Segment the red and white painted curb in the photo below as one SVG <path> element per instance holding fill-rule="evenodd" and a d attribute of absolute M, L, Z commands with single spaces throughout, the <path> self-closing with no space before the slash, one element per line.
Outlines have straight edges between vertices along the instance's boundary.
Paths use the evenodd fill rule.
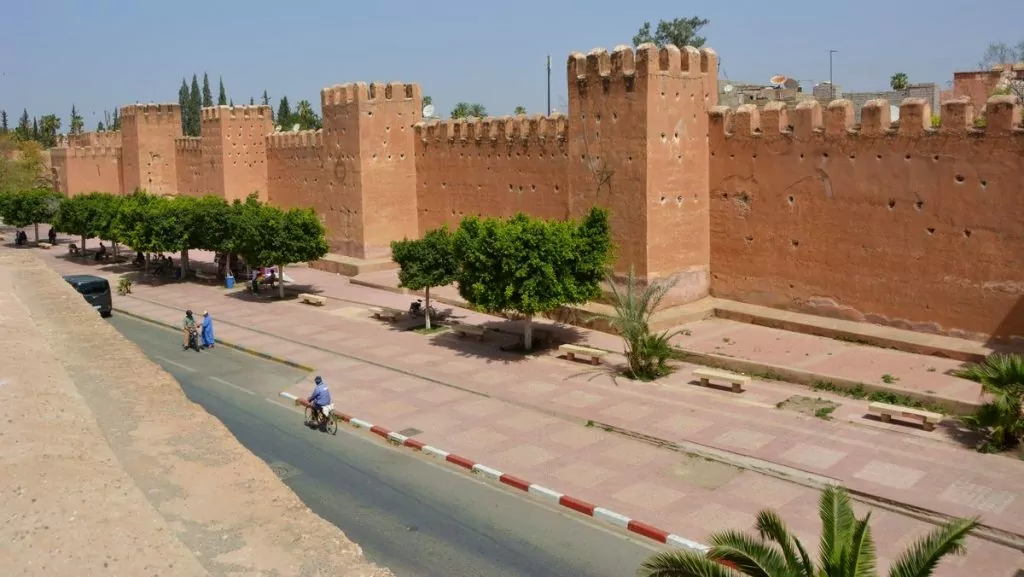
<path fill-rule="evenodd" d="M 514 488 L 537 496 L 564 507 L 658 542 L 677 548 L 703 553 L 707 553 L 710 548 L 702 544 L 668 532 L 643 522 L 590 503 L 505 473 L 472 460 L 423 443 L 412 438 L 340 412 L 334 412 L 337 417 L 355 427 L 367 430 L 396 444 L 407 447 L 458 466 L 489 479 Z M 287 392 L 281 392 L 280 396 L 294 401 L 298 404 L 306 405 L 306 400 Z"/>

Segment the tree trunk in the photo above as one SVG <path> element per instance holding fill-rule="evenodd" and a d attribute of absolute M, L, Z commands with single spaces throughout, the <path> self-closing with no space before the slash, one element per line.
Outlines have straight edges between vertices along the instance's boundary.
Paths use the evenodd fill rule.
<path fill-rule="evenodd" d="M 151 254 L 147 252 L 146 254 L 145 252 L 145 266 L 144 271 L 145 273 L 149 273 L 151 269 Z"/>
<path fill-rule="evenodd" d="M 39 227 L 38 223 L 34 223 L 34 229 L 35 241 L 38 245 L 39 239 Z"/>
<path fill-rule="evenodd" d="M 278 268 L 279 298 L 284 299 L 285 294 L 284 287 L 284 268 L 282 264 L 278 264 L 277 268 Z"/>
<path fill-rule="evenodd" d="M 180 257 L 182 274 L 181 275 L 181 280 L 184 280 L 186 278 L 189 267 L 189 253 L 188 249 L 181 250 L 181 259 Z"/>
<path fill-rule="evenodd" d="M 425 292 L 425 308 L 424 312 L 425 320 L 425 328 L 427 331 L 431 330 L 430 299 L 430 287 L 426 287 Z"/>
<path fill-rule="evenodd" d="M 525 315 L 524 336 L 524 350 L 528 351 L 532 350 L 533 338 L 532 315 Z"/>
<path fill-rule="evenodd" d="M 85 256 L 86 236 L 84 233 L 81 237 L 80 255 L 84 258 Z"/>

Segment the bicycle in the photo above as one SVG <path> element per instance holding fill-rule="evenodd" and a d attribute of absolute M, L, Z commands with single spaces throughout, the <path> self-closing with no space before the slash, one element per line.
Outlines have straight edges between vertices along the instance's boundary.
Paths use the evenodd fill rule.
<path fill-rule="evenodd" d="M 313 406 L 307 404 L 305 412 L 306 424 L 308 425 L 312 424 L 313 426 L 331 434 L 336 435 L 338 428 L 337 420 L 334 417 L 333 413 L 329 416 L 324 415 L 322 408 L 314 410 Z"/>

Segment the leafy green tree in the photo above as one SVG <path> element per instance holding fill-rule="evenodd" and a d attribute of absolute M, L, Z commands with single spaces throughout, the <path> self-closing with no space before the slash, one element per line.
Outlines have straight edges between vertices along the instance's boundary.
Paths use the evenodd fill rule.
<path fill-rule="evenodd" d="M 71 111 L 69 133 L 77 135 L 84 132 L 84 119 L 78 112 L 74 104 Z"/>
<path fill-rule="evenodd" d="M 524 106 L 520 105 L 515 107 L 514 112 L 515 115 L 525 115 L 527 114 L 527 110 Z"/>
<path fill-rule="evenodd" d="M 482 104 L 474 103 L 460 102 L 455 105 L 450 114 L 451 119 L 469 118 L 470 117 L 483 118 L 487 116 L 486 108 Z"/>
<path fill-rule="evenodd" d="M 908 75 L 903 72 L 898 72 L 893 74 L 890 80 L 890 87 L 895 91 L 900 91 L 908 89 L 909 84 Z"/>
<path fill-rule="evenodd" d="M 252 266 L 277 265 L 280 280 L 279 297 L 284 298 L 284 265 L 315 260 L 325 256 L 329 249 L 325 236 L 326 230 L 313 209 L 294 208 L 287 211 L 261 203 L 254 195 L 234 206 L 234 249 Z"/>
<path fill-rule="evenodd" d="M 80 248 L 84 253 L 87 239 L 94 236 L 94 228 L 98 217 L 95 213 L 96 205 L 88 195 L 76 195 L 65 199 L 61 202 L 51 226 L 59 232 L 80 237 Z"/>
<path fill-rule="evenodd" d="M 116 237 L 133 249 L 147 253 L 180 253 L 187 245 L 188 230 L 186 219 L 181 216 L 180 205 L 176 206 L 167 198 L 148 194 L 141 190 L 137 190 L 131 195 L 122 198 L 121 204 L 111 228 Z"/>
<path fill-rule="evenodd" d="M 228 100 L 225 88 L 222 77 L 219 77 L 219 86 L 218 105 L 228 105 Z"/>
<path fill-rule="evenodd" d="M 424 107 L 432 104 L 432 97 L 428 95 L 422 97 L 422 103 Z"/>
<path fill-rule="evenodd" d="M 691 46 L 697 48 L 703 47 L 706 41 L 705 37 L 698 35 L 699 31 L 711 22 L 707 19 L 694 16 L 689 18 L 678 18 L 670 20 L 660 20 L 653 34 L 652 34 L 650 22 L 644 22 L 633 39 L 633 43 L 636 48 L 645 43 L 653 43 L 660 48 L 670 45 L 680 47 Z"/>
<path fill-rule="evenodd" d="M 8 192 L 4 193 L 5 197 L 0 206 L 2 218 L 6 224 L 19 228 L 34 225 L 35 241 L 39 241 L 38 224 L 52 221 L 64 196 L 48 189 L 36 188 L 28 190 Z"/>
<path fill-rule="evenodd" d="M 56 146 L 59 132 L 61 127 L 61 119 L 53 114 L 42 116 L 39 125 L 39 135 L 37 140 L 44 148 L 51 148 Z"/>
<path fill-rule="evenodd" d="M 202 85 L 202 107 L 212 107 L 214 104 L 211 87 L 209 81 L 208 74 L 204 72 L 203 80 Z"/>
<path fill-rule="evenodd" d="M 189 118 L 190 126 L 188 136 L 200 136 L 201 132 L 201 120 L 202 96 L 196 75 L 194 73 L 191 83 L 189 98 Z"/>
<path fill-rule="evenodd" d="M 877 556 L 870 525 L 871 513 L 860 519 L 856 518 L 847 490 L 831 486 L 823 490 L 819 503 L 819 515 L 822 525 L 817 564 L 813 562 L 804 545 L 794 536 L 776 512 L 766 509 L 758 513 L 756 521 L 757 537 L 731 530 L 715 533 L 709 539 L 711 546 L 707 553 L 689 550 L 680 550 L 656 553 L 647 559 L 638 572 L 639 577 L 730 577 L 741 575 L 764 577 L 877 577 Z M 978 519 L 956 519 L 944 523 L 927 535 L 911 544 L 892 564 L 888 573 L 889 577 L 929 577 L 945 556 L 965 554 L 965 538 L 978 524 Z"/>
<path fill-rule="evenodd" d="M 287 96 L 283 96 L 280 100 L 276 116 L 276 123 L 284 130 L 289 130 L 294 123 L 290 105 Z"/>
<path fill-rule="evenodd" d="M 524 349 L 532 350 L 532 317 L 564 305 L 586 303 L 602 295 L 600 285 L 612 257 L 612 244 L 607 210 L 594 207 L 582 221 L 549 221 L 533 218 L 521 213 L 507 220 L 491 218 L 466 217 L 454 235 L 455 254 L 460 266 L 458 282 L 460 295 L 470 303 L 488 312 L 512 312 L 525 316 Z"/>
<path fill-rule="evenodd" d="M 46 188 L 47 179 L 43 177 L 44 173 L 43 150 L 39 143 L 33 140 L 10 139 L 5 137 L 0 140 L 0 194 L 19 193 L 36 188 Z M 9 154 L 16 151 L 17 155 Z"/>
<path fill-rule="evenodd" d="M 311 103 L 306 100 L 301 100 L 297 105 L 294 117 L 295 123 L 299 124 L 301 130 L 313 130 L 322 128 L 322 122 L 320 118 L 313 109 Z"/>
<path fill-rule="evenodd" d="M 998 452 L 1016 447 L 1024 436 L 1024 413 L 1021 408 L 1024 403 L 1024 355 L 1016 354 L 995 354 L 978 363 L 958 371 L 957 376 L 981 383 L 983 391 L 991 396 L 991 400 L 980 407 L 974 415 L 963 418 L 964 423 L 973 428 L 986 433 L 986 441 L 979 446 L 981 452 Z"/>
<path fill-rule="evenodd" d="M 392 260 L 400 265 L 399 278 L 400 286 L 414 291 L 425 290 L 425 328 L 431 330 L 430 303 L 430 287 L 445 286 L 455 281 L 459 269 L 454 250 L 454 237 L 447 227 L 428 231 L 421 239 L 407 239 L 391 242 Z"/>
<path fill-rule="evenodd" d="M 178 101 L 181 114 L 181 128 L 183 136 L 191 136 L 191 99 L 188 84 L 183 76 L 181 87 L 179 88 Z"/>

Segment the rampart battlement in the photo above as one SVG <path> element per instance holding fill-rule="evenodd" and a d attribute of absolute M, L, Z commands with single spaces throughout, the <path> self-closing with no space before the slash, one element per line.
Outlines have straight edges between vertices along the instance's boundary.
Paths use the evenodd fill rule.
<path fill-rule="evenodd" d="M 344 105 L 356 102 L 408 101 L 419 97 L 420 89 L 419 85 L 415 83 L 392 82 L 388 83 L 374 82 L 368 84 L 364 82 L 356 82 L 336 85 L 323 88 L 321 92 L 321 103 L 323 108 Z"/>
<path fill-rule="evenodd" d="M 118 131 L 107 131 L 105 132 L 88 132 L 79 134 L 67 135 L 63 145 L 70 147 L 103 146 L 121 146 L 121 133 Z"/>
<path fill-rule="evenodd" d="M 567 65 L 569 78 L 579 81 L 600 81 L 648 75 L 665 74 L 688 76 L 697 76 L 711 74 L 717 74 L 718 60 L 717 54 L 709 48 L 679 47 L 669 45 L 659 49 L 655 44 L 646 43 L 639 46 L 635 52 L 631 47 L 623 45 L 616 46 L 610 54 L 605 48 L 595 48 L 585 55 L 577 52 L 570 54 Z"/>
<path fill-rule="evenodd" d="M 201 122 L 208 122 L 219 121 L 222 119 L 232 119 L 267 118 L 271 117 L 271 107 L 264 105 L 225 106 L 205 107 L 201 109 Z"/>
<path fill-rule="evenodd" d="M 301 148 L 310 148 L 323 146 L 323 132 L 320 128 L 316 130 L 309 130 L 285 132 L 274 132 L 266 136 L 266 144 L 268 149 Z"/>
<path fill-rule="evenodd" d="M 531 116 L 521 115 L 513 117 L 509 116 L 447 120 L 442 121 L 436 120 L 417 123 L 414 127 L 417 137 L 426 142 L 437 141 L 497 141 L 501 140 L 545 142 L 566 139 L 568 122 L 566 116 L 559 114 L 549 116 L 537 115 Z"/>
<path fill-rule="evenodd" d="M 87 146 L 85 147 L 72 147 L 67 149 L 67 157 L 72 158 L 87 158 L 110 157 L 119 157 L 121 153 L 121 148 L 112 146 Z"/>
<path fill-rule="evenodd" d="M 861 124 L 855 125 L 853 102 L 844 99 L 834 100 L 823 109 L 817 101 L 803 101 L 791 110 L 783 102 L 770 102 L 761 110 L 752 104 L 742 105 L 735 110 L 725 107 L 716 107 L 709 112 L 709 129 L 713 138 L 747 139 L 785 135 L 800 139 L 807 139 L 818 133 L 833 137 L 877 137 L 895 135 L 914 137 L 945 134 L 1001 135 L 1014 134 L 1024 136 L 1021 126 L 1021 107 L 1017 96 L 992 96 L 986 103 L 984 128 L 975 128 L 975 107 L 966 99 L 948 101 L 942 104 L 939 128 L 933 128 L 931 124 L 932 113 L 930 105 L 925 99 L 911 98 L 903 100 L 899 107 L 899 120 L 893 122 L 889 102 L 882 99 L 868 101 L 861 111 Z"/>
<path fill-rule="evenodd" d="M 201 137 L 186 136 L 175 138 L 175 147 L 176 151 L 185 152 L 197 152 L 201 151 Z"/>
<path fill-rule="evenodd" d="M 120 113 L 122 124 L 126 122 L 135 122 L 138 117 L 144 117 L 156 120 L 171 120 L 180 122 L 180 108 L 178 104 L 152 104 L 137 104 L 127 105 L 122 107 Z"/>

